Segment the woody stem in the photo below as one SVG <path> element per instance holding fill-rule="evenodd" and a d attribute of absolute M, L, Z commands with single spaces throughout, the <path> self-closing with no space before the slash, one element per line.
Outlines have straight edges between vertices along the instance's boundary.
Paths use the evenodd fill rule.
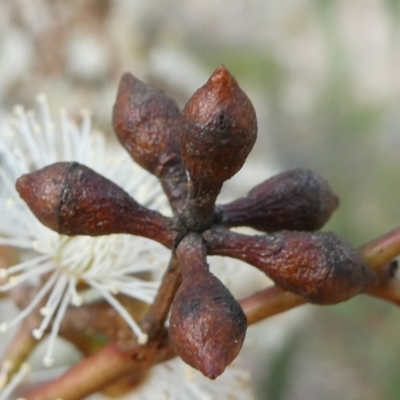
<path fill-rule="evenodd" d="M 160 287 L 154 300 L 142 322 L 142 330 L 148 334 L 150 340 L 154 339 L 164 328 L 164 324 L 169 312 L 171 304 L 180 285 L 181 281 L 181 273 L 176 255 L 174 250 L 169 265 L 163 277 Z"/>

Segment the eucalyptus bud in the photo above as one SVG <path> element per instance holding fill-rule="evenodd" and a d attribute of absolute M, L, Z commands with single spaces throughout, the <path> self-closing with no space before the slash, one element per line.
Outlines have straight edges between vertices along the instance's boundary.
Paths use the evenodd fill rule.
<path fill-rule="evenodd" d="M 225 369 L 237 356 L 242 346 L 245 337 L 247 326 L 247 320 L 240 306 L 226 287 L 210 272 L 205 259 L 206 255 L 204 247 L 200 247 L 199 236 L 191 234 L 183 239 L 177 249 L 177 254 L 182 270 L 182 282 L 172 304 L 169 328 L 169 334 L 171 343 L 179 355 L 186 363 L 199 370 L 206 376 L 213 379 L 222 374 Z"/>
<path fill-rule="evenodd" d="M 256 140 L 257 132 L 257 122 L 254 108 L 247 96 L 238 85 L 235 79 L 224 66 L 219 66 L 211 76 L 205 85 L 196 91 L 189 100 L 182 112 L 181 145 L 183 160 L 192 180 L 202 180 L 210 182 L 222 182 L 227 180 L 240 170 Z"/>
<path fill-rule="evenodd" d="M 249 263 L 266 273 L 275 283 L 290 291 L 303 297 L 309 302 L 317 304 L 333 304 L 347 300 L 367 290 L 376 284 L 377 278 L 372 269 L 365 263 L 357 252 L 346 240 L 331 232 L 317 232 L 313 233 L 284 231 L 263 236 L 252 236 L 242 235 L 220 228 L 213 231 L 208 231 L 203 235 L 207 242 L 209 254 L 221 255 L 236 258 Z"/>
<path fill-rule="evenodd" d="M 157 212 L 144 208 L 128 195 L 125 191 L 115 184 L 86 166 L 73 162 L 60 162 L 31 173 L 22 176 L 17 180 L 16 188 L 20 195 L 35 215 L 44 225 L 61 234 L 72 235 L 85 235 L 96 236 L 117 233 L 129 233 L 150 238 L 160 242 L 168 247 L 172 246 L 174 235 L 169 228 L 169 220 Z"/>
<path fill-rule="evenodd" d="M 241 90 L 236 81 L 225 67 L 221 66 L 212 74 L 207 83 L 195 92 L 182 111 L 181 122 L 181 149 L 183 161 L 189 173 L 190 179 L 188 198 L 184 208 L 183 217 L 185 223 L 189 229 L 200 232 L 210 227 L 214 219 L 214 210 L 215 202 L 223 183 L 239 171 L 245 161 L 255 142 L 257 134 L 257 123 L 254 108 L 245 93 Z"/>
<path fill-rule="evenodd" d="M 319 229 L 327 222 L 338 205 L 339 201 L 325 180 L 311 171 L 302 169 L 294 169 L 279 174 L 265 181 L 254 188 L 244 197 L 227 204 L 218 206 L 221 223 L 227 226 L 248 226 L 266 232 L 272 232 L 283 230 L 313 231 Z"/>
<path fill-rule="evenodd" d="M 177 209 L 181 208 L 186 191 L 186 173 L 181 160 L 179 138 L 179 124 L 180 112 L 177 104 L 160 90 L 135 78 L 132 74 L 126 73 L 121 78 L 113 111 L 113 126 L 119 140 L 135 161 L 149 172 L 155 175 L 160 179 L 165 191 L 173 206 Z"/>

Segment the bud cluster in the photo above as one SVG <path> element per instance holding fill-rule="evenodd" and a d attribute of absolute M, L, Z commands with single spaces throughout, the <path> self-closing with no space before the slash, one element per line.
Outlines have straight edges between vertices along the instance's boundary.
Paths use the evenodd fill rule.
<path fill-rule="evenodd" d="M 181 112 L 175 102 L 158 89 L 142 82 L 127 72 L 121 79 L 113 112 L 113 126 L 118 139 L 136 162 L 158 178 L 171 205 L 173 216 L 169 218 L 142 206 L 116 185 L 87 167 L 76 163 L 57 163 L 22 177 L 17 181 L 17 190 L 40 221 L 57 232 L 67 235 L 107 235 L 113 233 L 127 233 L 152 239 L 171 249 L 178 269 L 179 280 L 170 302 L 169 338 L 173 347 L 183 360 L 212 379 L 220 375 L 239 353 L 246 334 L 247 324 L 245 314 L 230 292 L 209 270 L 206 256 L 214 254 L 240 259 L 263 271 L 279 286 L 317 304 L 331 304 L 343 301 L 369 289 L 376 281 L 375 275 L 348 243 L 333 233 L 317 232 L 328 220 L 339 203 L 326 181 L 311 171 L 296 169 L 282 173 L 258 185 L 245 196 L 228 204 L 216 205 L 216 201 L 223 184 L 241 169 L 256 140 L 257 124 L 255 112 L 251 102 L 225 67 L 221 66 L 212 74 L 207 83 L 195 92 Z M 263 235 L 249 236 L 232 232 L 230 227 L 248 226 L 261 231 Z"/>

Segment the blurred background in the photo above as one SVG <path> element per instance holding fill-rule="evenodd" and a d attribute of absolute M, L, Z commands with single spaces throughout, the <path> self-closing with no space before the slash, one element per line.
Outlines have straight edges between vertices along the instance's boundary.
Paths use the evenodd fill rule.
<path fill-rule="evenodd" d="M 18 0 L 0 2 L 0 119 L 5 118 L 15 104 L 33 107 L 36 94 L 46 92 L 53 111 L 62 106 L 78 118 L 82 107 L 93 110 L 94 126 L 111 137 L 111 111 L 120 75 L 126 70 L 163 89 L 183 106 L 191 93 L 204 83 L 215 68 L 221 64 L 226 65 L 252 100 L 258 115 L 260 137 L 244 169 L 227 184 L 224 193 L 226 198 L 244 194 L 255 184 L 284 169 L 298 167 L 313 169 L 327 179 L 341 199 L 341 206 L 326 229 L 336 231 L 356 246 L 400 225 L 400 1 L 394 0 L 230 0 L 162 0 Z M 253 365 L 259 400 L 347 400 L 400 399 L 400 310 L 374 299 L 361 296 L 345 304 L 323 308 L 308 306 L 271 319 L 261 325 L 251 339 L 256 354 Z"/>

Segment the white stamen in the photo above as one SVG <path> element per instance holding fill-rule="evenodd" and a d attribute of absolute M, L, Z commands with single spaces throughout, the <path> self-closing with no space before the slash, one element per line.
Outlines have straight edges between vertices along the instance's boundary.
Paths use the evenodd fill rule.
<path fill-rule="evenodd" d="M 71 140 L 69 140 L 68 129 L 69 122 L 67 118 L 67 113 L 65 109 L 61 109 L 60 112 L 61 131 L 62 141 L 62 145 L 63 147 L 65 160 L 69 160 L 68 161 L 72 160 Z"/>
<path fill-rule="evenodd" d="M 8 381 L 8 375 L 9 373 L 12 368 L 13 364 L 10 360 L 4 360 L 1 365 L 0 372 L 0 390 L 4 388 L 6 385 Z"/>
<path fill-rule="evenodd" d="M 54 359 L 53 357 L 45 356 L 43 360 L 43 364 L 47 367 L 49 368 L 50 367 L 54 364 Z"/>
<path fill-rule="evenodd" d="M 11 394 L 17 386 L 17 385 L 21 383 L 30 370 L 29 364 L 25 363 L 21 365 L 21 366 L 17 373 L 13 376 L 11 380 L 4 390 L 0 392 L 0 400 L 9 400 Z"/>
<path fill-rule="evenodd" d="M 44 316 L 48 315 L 50 313 L 50 309 L 46 307 L 42 307 L 39 312 L 40 312 L 41 315 Z"/>
<path fill-rule="evenodd" d="M 159 283 L 151 282 L 132 282 L 126 281 L 128 282 L 118 282 L 119 289 L 119 293 L 127 294 L 129 297 L 130 293 L 137 293 L 137 299 L 147 303 L 151 303 L 157 290 L 159 286 Z"/>
<path fill-rule="evenodd" d="M 32 332 L 33 337 L 37 340 L 40 340 L 43 336 L 44 332 L 42 330 L 38 329 L 34 329 Z"/>
<path fill-rule="evenodd" d="M 83 300 L 82 296 L 78 295 L 76 295 L 72 297 L 71 304 L 75 305 L 73 306 L 79 307 L 83 304 Z"/>
<path fill-rule="evenodd" d="M 69 290 L 71 294 L 71 304 L 77 307 L 80 307 L 83 303 L 83 299 L 81 295 L 79 294 L 78 293 L 76 287 L 76 281 L 75 277 L 71 277 L 70 280 L 71 283 L 69 287 Z"/>
<path fill-rule="evenodd" d="M 54 265 L 51 263 L 44 263 L 46 264 L 39 265 L 34 268 L 36 269 L 30 269 L 26 272 L 14 276 L 10 276 L 7 283 L 3 285 L 0 285 L 0 291 L 6 291 L 33 277 L 42 275 L 54 269 Z"/>
<path fill-rule="evenodd" d="M 149 338 L 147 334 L 140 334 L 142 335 L 138 336 L 138 341 L 137 339 L 138 344 L 143 345 L 147 343 Z"/>
<path fill-rule="evenodd" d="M 68 278 L 63 275 L 59 276 L 57 281 L 53 288 L 44 308 L 48 310 L 41 323 L 38 329 L 39 331 L 44 332 L 47 328 L 58 306 L 62 300 L 67 283 Z"/>
<path fill-rule="evenodd" d="M 14 287 L 18 285 L 19 282 L 17 278 L 15 277 L 11 277 L 8 279 L 8 283 L 1 285 L 0 286 L 0 292 L 5 292 L 9 290 L 14 288 Z"/>
<path fill-rule="evenodd" d="M 32 246 L 33 250 L 37 251 L 38 253 L 40 249 L 40 245 L 39 241 L 36 240 L 32 242 Z"/>
<path fill-rule="evenodd" d="M 80 153 L 80 155 L 79 160 L 83 160 L 85 159 L 85 155 L 90 151 L 90 141 L 91 125 L 91 121 L 90 114 L 88 111 L 87 113 L 83 113 L 83 118 L 81 130 L 81 143 L 79 147 Z"/>
<path fill-rule="evenodd" d="M 48 367 L 52 365 L 53 361 L 54 361 L 52 356 L 55 342 L 56 338 L 58 334 L 61 322 L 64 316 L 69 303 L 71 299 L 71 292 L 70 288 L 74 283 L 71 279 L 69 282 L 69 286 L 66 290 L 66 293 L 63 298 L 59 307 L 51 329 L 46 354 L 44 358 L 44 364 Z"/>
<path fill-rule="evenodd" d="M 53 273 L 52 275 L 39 291 L 36 295 L 31 301 L 29 305 L 23 310 L 13 319 L 7 323 L 5 323 L 7 327 L 5 329 L 9 329 L 7 328 L 16 324 L 22 320 L 32 312 L 33 310 L 47 293 L 50 289 L 54 283 L 57 276 L 57 273 Z"/>
<path fill-rule="evenodd" d="M 40 94 L 37 98 L 37 102 L 38 101 L 42 127 L 44 131 L 45 143 L 46 146 L 47 160 L 49 163 L 53 163 L 57 161 L 54 130 L 55 126 L 51 118 L 49 108 L 47 102 L 47 98 L 44 94 Z"/>
<path fill-rule="evenodd" d="M 48 261 L 49 257 L 48 255 L 41 255 L 37 257 L 35 257 L 24 262 L 19 263 L 14 266 L 7 269 L 8 275 L 14 274 L 24 270 L 29 269 L 28 270 L 33 267 L 37 268 L 38 265 L 45 261 Z"/>
<path fill-rule="evenodd" d="M 144 335 L 143 333 L 137 324 L 126 310 L 109 292 L 96 282 L 91 280 L 90 285 L 95 288 L 101 293 L 104 298 L 112 307 L 116 309 L 116 310 L 127 323 L 129 325 L 136 336 L 139 337 Z"/>
<path fill-rule="evenodd" d="M 4 170 L 0 169 L 0 175 L 2 183 L 5 184 L 7 191 L 11 193 L 15 193 L 14 183 L 11 179 L 10 176 L 7 175 Z M 14 199 L 17 200 L 17 198 Z"/>
<path fill-rule="evenodd" d="M 3 245 L 12 247 L 16 247 L 22 249 L 31 249 L 32 247 L 32 242 L 28 240 L 21 238 L 20 239 L 16 238 L 0 238 L 0 245 Z"/>
<path fill-rule="evenodd" d="M 32 158 L 36 166 L 44 163 L 45 161 L 44 157 L 39 150 L 40 147 L 35 142 L 35 138 L 30 128 L 29 123 L 29 119 L 24 110 L 21 109 L 17 111 L 18 118 L 15 124 L 17 130 L 23 138 L 23 142 L 25 145 L 30 157 Z M 20 157 L 22 160 L 24 157 L 19 149 Z"/>
<path fill-rule="evenodd" d="M 116 285 L 112 285 L 111 287 L 110 285 L 110 290 L 111 294 L 116 295 L 119 293 L 119 289 Z"/>

